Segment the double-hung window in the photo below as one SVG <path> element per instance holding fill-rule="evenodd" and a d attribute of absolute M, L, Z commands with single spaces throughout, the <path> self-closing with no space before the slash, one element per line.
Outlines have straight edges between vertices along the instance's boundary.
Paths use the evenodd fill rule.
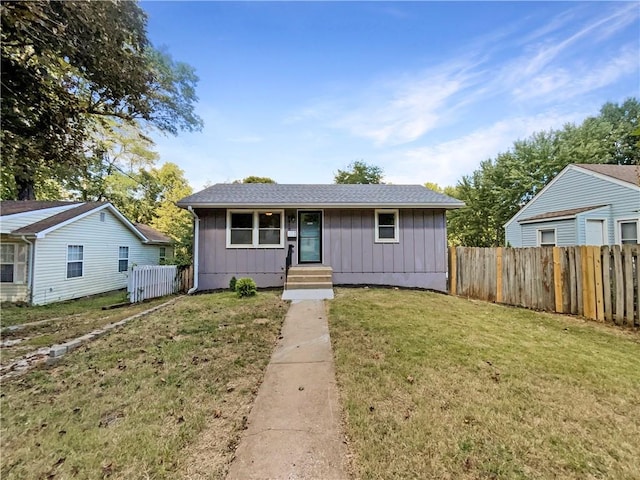
<path fill-rule="evenodd" d="M 167 258 L 166 257 L 166 247 L 159 247 L 159 264 L 161 265 L 165 265 L 166 263 Z"/>
<path fill-rule="evenodd" d="M 15 244 L 0 244 L 0 279 L 2 283 L 14 283 L 15 257 Z"/>
<path fill-rule="evenodd" d="M 623 244 L 639 244 L 638 227 L 638 220 L 622 220 L 618 222 L 620 243 Z"/>
<path fill-rule="evenodd" d="M 542 247 L 549 246 L 556 246 L 556 229 L 542 229 L 538 231 L 538 245 Z"/>
<path fill-rule="evenodd" d="M 128 270 L 129 248 L 128 246 L 120 246 L 119 248 L 118 267 L 118 272 L 125 272 Z"/>
<path fill-rule="evenodd" d="M 236 210 L 238 211 L 228 211 L 227 220 L 227 248 L 282 248 L 284 245 L 284 215 L 283 211 L 266 210 L 262 211 Z"/>
<path fill-rule="evenodd" d="M 383 210 L 375 210 L 375 243 L 397 243 L 399 240 L 399 217 L 398 210 L 392 210 L 387 209 Z"/>
<path fill-rule="evenodd" d="M 27 246 L 22 244 L 2 243 L 0 246 L 0 283 L 7 283 L 22 284 L 26 282 L 26 276 L 27 254 L 28 250 Z"/>
<path fill-rule="evenodd" d="M 83 276 L 83 245 L 68 245 L 67 250 L 67 278 L 69 279 Z"/>

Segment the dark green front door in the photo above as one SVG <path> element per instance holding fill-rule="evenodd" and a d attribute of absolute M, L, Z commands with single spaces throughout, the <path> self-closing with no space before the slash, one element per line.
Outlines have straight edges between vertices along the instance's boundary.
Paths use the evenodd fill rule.
<path fill-rule="evenodd" d="M 299 236 L 298 245 L 299 259 L 299 263 L 322 263 L 322 212 L 318 211 L 300 211 L 298 214 Z"/>

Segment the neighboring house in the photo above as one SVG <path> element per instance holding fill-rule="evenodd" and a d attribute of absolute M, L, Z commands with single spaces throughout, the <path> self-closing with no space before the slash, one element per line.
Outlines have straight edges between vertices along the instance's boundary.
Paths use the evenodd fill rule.
<path fill-rule="evenodd" d="M 630 166 L 599 164 L 571 164 L 564 169 L 552 180 L 527 204 L 505 224 L 505 237 L 507 244 L 513 247 L 590 245 L 635 244 L 639 243 L 640 222 L 640 193 L 639 166 Z"/>
<path fill-rule="evenodd" d="M 172 244 L 169 238 L 146 226 L 134 226 L 109 202 L 1 201 L 0 209 L 0 300 L 5 301 L 22 301 L 39 305 L 125 288 L 127 284 L 127 272 L 133 264 L 149 265 L 158 264 L 171 255 Z"/>
<path fill-rule="evenodd" d="M 292 251 L 292 265 L 324 265 L 332 268 L 334 284 L 374 284 L 424 288 L 446 291 L 447 247 L 445 210 L 463 207 L 462 202 L 417 185 L 336 185 L 238 184 L 217 184 L 183 199 L 176 204 L 188 209 L 196 216 L 195 231 L 194 264 L 196 288 L 203 290 L 227 288 L 232 277 L 250 276 L 261 287 L 284 286 L 287 252 Z"/>

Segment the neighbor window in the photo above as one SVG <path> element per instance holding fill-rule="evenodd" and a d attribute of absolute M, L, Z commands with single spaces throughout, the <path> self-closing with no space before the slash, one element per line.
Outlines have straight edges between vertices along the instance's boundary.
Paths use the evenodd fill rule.
<path fill-rule="evenodd" d="M 538 230 L 539 234 L 538 243 L 540 247 L 549 246 L 556 246 L 556 233 L 555 229 L 546 229 L 544 230 Z"/>
<path fill-rule="evenodd" d="M 638 244 L 638 220 L 631 220 L 629 221 L 622 221 L 618 222 L 619 226 L 619 236 L 621 244 Z"/>
<path fill-rule="evenodd" d="M 283 211 L 244 211 L 229 211 L 227 219 L 227 248 L 255 247 L 260 248 L 274 248 L 283 247 L 284 230 Z"/>
<path fill-rule="evenodd" d="M 67 278 L 74 278 L 83 276 L 83 245 L 68 245 L 67 258 Z"/>
<path fill-rule="evenodd" d="M 160 265 L 164 265 L 166 262 L 166 247 L 159 247 L 159 263 Z"/>
<path fill-rule="evenodd" d="M 128 246 L 120 246 L 119 248 L 118 267 L 118 272 L 124 272 L 128 270 L 129 248 Z"/>
<path fill-rule="evenodd" d="M 399 217 L 398 210 L 375 210 L 375 242 L 382 243 L 397 243 L 399 240 L 399 234 L 398 219 Z"/>
<path fill-rule="evenodd" d="M 27 254 L 28 250 L 26 245 L 16 244 L 6 244 L 4 243 L 0 245 L 0 282 L 5 283 L 12 283 L 21 284 L 26 282 L 26 272 Z"/>

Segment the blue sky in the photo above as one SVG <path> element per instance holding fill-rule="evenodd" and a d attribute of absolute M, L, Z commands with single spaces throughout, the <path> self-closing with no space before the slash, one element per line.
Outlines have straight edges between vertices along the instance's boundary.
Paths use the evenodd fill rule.
<path fill-rule="evenodd" d="M 383 167 L 386 182 L 413 184 L 430 181 L 449 186 L 477 168 L 480 162 L 510 148 L 514 140 L 596 114 L 603 103 L 640 95 L 640 2 L 157 2 L 141 3 L 148 16 L 148 34 L 154 46 L 166 48 L 173 58 L 193 65 L 199 78 L 197 111 L 205 123 L 204 131 L 172 137 L 154 136 L 161 160 L 178 163 L 196 192 L 207 183 L 228 182 L 251 175 L 268 176 L 280 183 L 332 183 L 334 173 L 356 159 Z"/>

